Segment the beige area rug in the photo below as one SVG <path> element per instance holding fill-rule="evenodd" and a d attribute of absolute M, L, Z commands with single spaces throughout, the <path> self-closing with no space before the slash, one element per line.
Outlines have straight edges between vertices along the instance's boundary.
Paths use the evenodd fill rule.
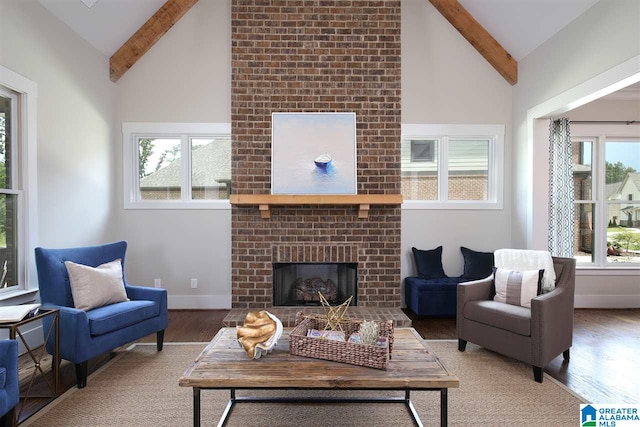
<path fill-rule="evenodd" d="M 88 386 L 82 390 L 72 389 L 26 421 L 22 426 L 176 426 L 192 426 L 192 389 L 178 386 L 178 379 L 204 347 L 205 343 L 166 344 L 163 352 L 157 353 L 154 345 L 136 344 L 88 378 Z M 531 367 L 469 344 L 464 354 L 457 351 L 457 341 L 429 341 L 429 346 L 460 379 L 461 388 L 449 390 L 449 426 L 502 426 L 535 425 L 574 426 L 579 424 L 579 405 L 584 401 L 547 375 L 541 385 L 532 380 Z M 412 426 L 412 421 L 403 404 L 268 404 L 246 403 L 236 405 L 227 426 L 252 426 Z M 202 426 L 213 426 L 217 424 L 229 398 L 229 391 L 202 390 Z M 412 400 L 424 424 L 430 426 L 439 425 L 439 392 L 412 392 Z M 307 393 L 323 393 L 318 390 Z"/>

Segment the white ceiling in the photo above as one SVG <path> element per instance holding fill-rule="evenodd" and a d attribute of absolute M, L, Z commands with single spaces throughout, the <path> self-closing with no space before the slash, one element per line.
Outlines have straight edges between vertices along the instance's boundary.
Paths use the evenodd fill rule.
<path fill-rule="evenodd" d="M 520 61 L 534 50 L 599 1 L 600 0 L 458 0 L 464 7 L 512 56 L 516 61 Z"/>
<path fill-rule="evenodd" d="M 79 35 L 109 58 L 151 17 L 167 0 L 97 0 L 92 7 L 86 7 L 82 0 L 37 0 L 47 9 Z"/>
<path fill-rule="evenodd" d="M 519 61 L 600 0 L 458 0 L 474 17 L 515 59 Z M 97 0 L 91 8 L 87 7 L 82 0 L 37 0 L 45 7 L 77 33 L 95 47 L 109 57 L 164 4 L 166 0 Z"/>

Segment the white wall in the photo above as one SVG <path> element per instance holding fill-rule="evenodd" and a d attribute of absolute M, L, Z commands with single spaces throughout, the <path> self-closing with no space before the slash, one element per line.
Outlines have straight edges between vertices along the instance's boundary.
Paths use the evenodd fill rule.
<path fill-rule="evenodd" d="M 114 85 L 108 79 L 108 59 L 68 29 L 35 1 L 0 0 L 0 63 L 39 84 L 38 151 L 40 244 L 47 246 L 74 246 L 119 239 L 130 241 L 126 275 L 132 283 L 151 286 L 154 278 L 160 278 L 169 292 L 172 307 L 228 307 L 230 303 L 230 210 L 172 211 L 124 210 L 122 199 L 122 146 L 121 125 L 123 121 L 230 122 L 230 0 L 200 0 L 163 38 Z M 519 82 L 513 89 L 428 2 L 421 0 L 402 0 L 402 35 L 403 123 L 506 124 L 505 210 L 493 211 L 402 211 L 402 277 L 413 274 L 410 247 L 426 249 L 444 245 L 444 269 L 451 277 L 462 273 L 461 245 L 477 250 L 489 250 L 508 246 L 525 248 L 533 230 L 529 228 L 533 196 L 532 142 L 528 139 L 526 111 L 640 53 L 640 3 L 635 0 L 603 0 L 520 63 Z M 636 291 L 630 278 L 587 278 L 581 275 L 578 292 L 587 295 L 629 294 Z M 191 290 L 188 283 L 191 278 L 199 278 L 199 288 Z M 601 282 L 614 283 L 608 290 L 602 292 Z M 547 165 L 536 165 L 544 173 Z"/>
<path fill-rule="evenodd" d="M 567 112 L 564 116 L 568 117 L 572 121 L 605 121 L 609 120 L 616 121 L 620 120 L 629 121 L 633 120 L 640 121 L 640 91 L 636 99 L 632 100 L 600 99 L 587 104 Z"/>
<path fill-rule="evenodd" d="M 118 91 L 117 127 L 124 121 L 230 122 L 230 1 L 201 0 L 139 61 L 116 84 Z M 403 123 L 452 123 L 505 124 L 507 128 L 506 146 L 509 154 L 511 115 L 511 87 L 427 1 L 409 0 L 402 3 L 403 34 Z M 155 278 L 160 278 L 169 292 L 170 307 L 207 307 L 222 308 L 230 306 L 230 211 L 180 211 L 122 210 L 121 177 L 118 176 L 117 220 L 120 236 L 130 242 L 127 271 L 129 281 L 150 286 Z M 461 244 L 477 250 L 489 250 L 510 245 L 510 211 L 506 209 L 499 211 L 412 211 L 403 213 L 403 242 L 402 277 L 413 274 L 410 247 L 426 248 L 444 245 L 445 268 L 449 275 L 462 274 Z M 189 288 L 189 278 L 199 278 L 199 288 L 195 290 Z M 510 206 L 509 185 L 505 188 L 505 205 Z M 119 163 L 121 146 L 120 140 L 117 145 Z M 480 228 L 492 231 L 479 233 Z"/>
<path fill-rule="evenodd" d="M 117 187 L 113 220 L 116 224 L 115 238 L 129 241 L 127 261 L 127 280 L 133 284 L 152 286 L 154 279 L 159 278 L 169 294 L 169 308 L 231 308 L 231 223 L 230 206 L 221 210 L 124 210 L 122 186 L 122 122 L 230 122 L 231 52 L 231 8 L 229 0 L 200 0 L 115 84 L 118 99 L 117 116 L 113 126 L 116 131 L 116 165 L 114 172 Z M 190 289 L 191 278 L 198 278 L 198 289 Z"/>
<path fill-rule="evenodd" d="M 512 88 L 497 72 L 427 0 L 402 0 L 402 123 L 407 124 L 423 123 L 436 124 L 502 124 L 506 126 L 505 149 L 505 167 L 504 210 L 402 210 L 402 250 L 401 277 L 416 275 L 410 248 L 430 249 L 443 245 L 443 264 L 446 275 L 459 277 L 463 270 L 463 259 L 459 247 L 463 246 L 479 251 L 490 251 L 511 245 L 511 187 L 510 183 L 511 133 L 512 126 L 511 109 Z"/>
<path fill-rule="evenodd" d="M 34 239 L 35 245 L 49 247 L 79 246 L 109 241 L 111 232 L 114 158 L 113 148 L 113 126 L 115 106 L 115 92 L 108 77 L 108 59 L 79 37 L 35 1 L 0 0 L 0 64 L 37 84 L 37 157 L 38 235 Z M 38 321 L 22 332 L 31 347 L 41 345 L 43 337 Z M 35 288 L 37 281 L 31 255 L 29 285 Z"/>
<path fill-rule="evenodd" d="M 640 73 L 640 60 L 634 60 L 640 53 L 640 3 L 635 0 L 601 0 L 519 63 L 519 82 L 514 88 L 513 104 L 514 132 L 514 156 L 513 243 L 515 247 L 545 248 L 546 221 L 539 220 L 542 216 L 536 216 L 537 212 L 546 210 L 547 195 L 545 183 L 548 168 L 546 152 L 549 144 L 542 138 L 534 139 L 534 118 L 563 112 L 579 105 L 571 105 L 585 97 L 584 88 L 593 87 L 593 92 L 605 88 L 611 76 L 620 74 L 619 80 L 632 76 L 633 70 Z M 622 276 L 596 276 L 586 271 L 579 271 L 576 286 L 576 303 L 579 307 L 582 301 L 602 301 L 602 306 L 640 306 L 637 296 L 640 292 L 640 287 L 637 274 Z M 615 300 L 623 304 L 610 305 Z"/>
<path fill-rule="evenodd" d="M 113 126 L 115 107 L 115 93 L 108 76 L 108 59 L 79 37 L 35 1 L 0 0 L 0 64 L 38 84 L 37 137 L 39 246 L 60 247 L 93 244 L 109 239 L 114 188 L 113 183 L 114 158 L 113 147 Z"/>

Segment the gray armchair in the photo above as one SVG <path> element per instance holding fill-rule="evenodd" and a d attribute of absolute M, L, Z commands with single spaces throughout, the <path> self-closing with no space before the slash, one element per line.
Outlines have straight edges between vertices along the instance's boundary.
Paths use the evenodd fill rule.
<path fill-rule="evenodd" d="M 565 360 L 569 361 L 569 350 L 572 343 L 576 259 L 553 257 L 556 279 L 555 290 L 531 299 L 531 308 L 522 307 L 493 301 L 494 290 L 492 276 L 485 279 L 459 284 L 457 290 L 457 331 L 460 351 L 464 351 L 468 341 L 491 350 L 532 365 L 535 380 L 541 383 L 543 379 L 543 369 L 553 359 L 562 352 Z"/>

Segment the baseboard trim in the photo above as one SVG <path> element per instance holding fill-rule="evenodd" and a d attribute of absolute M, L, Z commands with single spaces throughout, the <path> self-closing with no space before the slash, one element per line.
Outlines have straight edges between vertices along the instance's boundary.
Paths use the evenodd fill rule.
<path fill-rule="evenodd" d="M 603 308 L 601 309 L 615 308 L 619 309 L 626 308 L 640 308 L 640 295 L 575 295 L 574 304 L 575 308 Z"/>
<path fill-rule="evenodd" d="M 168 309 L 231 309 L 231 295 L 200 295 L 196 296 L 186 295 L 168 295 Z"/>

